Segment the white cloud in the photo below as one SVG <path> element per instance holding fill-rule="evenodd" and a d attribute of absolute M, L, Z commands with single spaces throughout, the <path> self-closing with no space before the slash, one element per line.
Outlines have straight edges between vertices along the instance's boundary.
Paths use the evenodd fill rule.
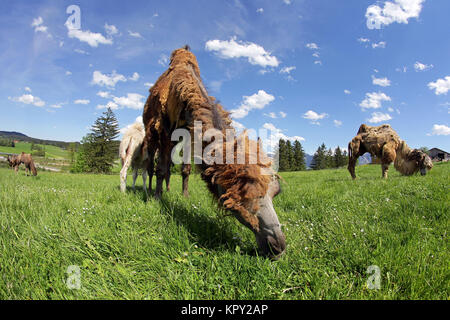
<path fill-rule="evenodd" d="M 112 110 L 116 110 L 120 107 L 117 104 L 111 101 L 109 102 L 105 105 L 97 105 L 96 109 L 104 109 L 111 108 Z"/>
<path fill-rule="evenodd" d="M 314 60 L 314 64 L 318 65 L 322 65 L 322 62 L 320 60 L 316 60 L 315 62 Z"/>
<path fill-rule="evenodd" d="M 31 26 L 32 27 L 33 27 L 35 32 L 38 32 L 47 33 L 50 38 L 51 36 L 52 35 L 48 34 L 48 27 L 42 24 L 44 23 L 43 18 L 39 16 L 38 18 L 33 19 Z"/>
<path fill-rule="evenodd" d="M 131 37 L 138 38 L 143 38 L 141 34 L 138 32 L 133 32 L 129 30 L 128 31 L 128 32 Z"/>
<path fill-rule="evenodd" d="M 118 30 L 116 26 L 112 25 L 107 25 L 109 24 L 105 23 L 104 27 L 106 31 L 106 33 L 110 36 L 117 34 L 118 34 Z"/>
<path fill-rule="evenodd" d="M 237 41 L 233 37 L 230 41 L 214 40 L 210 40 L 206 42 L 205 47 L 206 51 L 213 51 L 217 53 L 219 57 L 224 59 L 241 58 L 247 58 L 249 63 L 253 65 L 258 65 L 262 67 L 277 67 L 279 63 L 278 59 L 274 56 L 273 56 L 262 47 L 254 43 L 248 42 Z"/>
<path fill-rule="evenodd" d="M 240 106 L 236 109 L 231 110 L 231 117 L 237 119 L 243 118 L 248 115 L 249 111 L 256 109 L 262 109 L 276 99 L 274 96 L 265 92 L 264 90 L 259 90 L 258 92 L 250 96 L 244 96 L 243 101 Z"/>
<path fill-rule="evenodd" d="M 346 89 L 344 91 L 345 94 L 350 95 L 351 93 L 351 91 Z"/>
<path fill-rule="evenodd" d="M 295 66 L 291 66 L 289 67 L 285 67 L 280 70 L 280 73 L 285 74 L 291 74 L 289 73 L 297 68 Z"/>
<path fill-rule="evenodd" d="M 366 43 L 370 42 L 370 39 L 361 37 L 362 38 L 357 39 L 358 42 L 362 43 Z"/>
<path fill-rule="evenodd" d="M 261 13 L 261 15 L 264 11 L 264 9 L 262 8 L 258 8 L 256 11 L 257 13 Z"/>
<path fill-rule="evenodd" d="M 435 90 L 435 94 L 438 95 L 445 94 L 445 96 L 450 89 L 450 76 L 447 76 L 443 79 L 439 79 L 434 82 L 427 83 L 430 90 Z"/>
<path fill-rule="evenodd" d="M 28 92 L 31 92 L 32 91 L 30 87 L 25 87 L 24 90 Z"/>
<path fill-rule="evenodd" d="M 90 100 L 86 99 L 78 99 L 73 102 L 76 104 L 81 104 L 86 105 L 90 103 Z"/>
<path fill-rule="evenodd" d="M 271 112 L 267 114 L 265 112 L 264 115 L 273 119 L 276 119 L 277 117 L 277 115 L 273 112 Z"/>
<path fill-rule="evenodd" d="M 432 135 L 450 135 L 450 127 L 449 127 L 445 125 L 440 125 L 437 124 L 433 125 L 431 136 Z"/>
<path fill-rule="evenodd" d="M 98 47 L 99 44 L 106 44 L 110 45 L 114 43 L 113 42 L 111 38 L 106 38 L 100 33 L 94 33 L 88 30 L 84 31 L 80 29 L 76 29 L 68 28 L 68 36 L 71 38 L 75 38 L 81 41 L 81 42 L 85 42 L 87 43 L 92 47 Z"/>
<path fill-rule="evenodd" d="M 89 55 L 89 53 L 83 50 L 79 49 L 74 49 L 74 53 L 75 52 L 80 54 Z"/>
<path fill-rule="evenodd" d="M 319 52 L 316 52 L 312 54 L 313 57 L 317 58 L 321 57 L 320 56 Z"/>
<path fill-rule="evenodd" d="M 292 1 L 293 0 L 283 0 L 284 3 L 288 5 L 290 5 Z"/>
<path fill-rule="evenodd" d="M 388 114 L 383 113 L 379 112 L 374 112 L 373 114 L 372 112 L 372 117 L 366 120 L 369 122 L 372 123 L 377 123 L 390 120 L 393 118 Z"/>
<path fill-rule="evenodd" d="M 434 67 L 431 63 L 431 65 L 427 65 L 419 62 L 416 62 L 414 65 L 414 70 L 415 68 L 416 72 L 422 71 L 426 71 Z"/>
<path fill-rule="evenodd" d="M 377 5 L 372 5 L 368 7 L 366 12 L 367 24 L 368 28 L 371 29 L 375 28 L 379 29 L 384 25 L 388 25 L 395 22 L 400 23 L 408 24 L 408 19 L 413 18 L 418 18 L 420 13 L 422 9 L 422 3 L 426 0 L 396 0 L 392 1 L 385 1 L 383 8 Z"/>
<path fill-rule="evenodd" d="M 386 47 L 386 43 L 385 41 L 381 41 L 377 43 L 372 43 L 372 48 L 384 48 Z"/>
<path fill-rule="evenodd" d="M 307 43 L 305 47 L 312 50 L 318 50 L 319 48 L 317 44 L 315 43 Z"/>
<path fill-rule="evenodd" d="M 55 109 L 59 109 L 62 108 L 63 103 L 56 103 L 58 104 L 53 104 L 48 107 Z"/>
<path fill-rule="evenodd" d="M 127 81 L 124 75 L 119 74 L 114 70 L 111 75 L 103 74 L 99 71 L 94 71 L 93 74 L 93 78 L 91 83 L 94 84 L 101 86 L 106 86 L 111 88 L 115 88 L 116 83 L 120 81 L 125 82 Z"/>
<path fill-rule="evenodd" d="M 305 141 L 305 138 L 300 136 L 287 136 L 287 135 L 283 133 L 283 130 L 276 127 L 271 123 L 265 123 L 263 126 L 264 129 L 269 130 L 269 134 L 268 139 L 262 139 L 263 146 L 265 150 L 275 150 L 276 147 L 280 139 L 292 141 Z"/>
<path fill-rule="evenodd" d="M 312 125 L 313 124 L 319 125 L 320 124 L 318 120 L 320 120 L 325 118 L 329 115 L 326 113 L 319 114 L 312 110 L 308 110 L 302 117 L 311 121 Z"/>
<path fill-rule="evenodd" d="M 69 76 L 73 74 L 72 73 L 71 71 L 67 71 L 66 70 L 65 75 Z"/>
<path fill-rule="evenodd" d="M 150 88 L 155 84 L 153 83 L 148 82 L 144 83 L 144 86 Z"/>
<path fill-rule="evenodd" d="M 408 67 L 404 66 L 400 68 L 396 68 L 395 71 L 400 72 L 406 73 L 407 72 L 407 68 Z"/>
<path fill-rule="evenodd" d="M 103 98 L 110 98 L 111 96 L 109 92 L 105 91 L 101 91 L 97 92 L 97 95 Z"/>
<path fill-rule="evenodd" d="M 366 93 L 366 97 L 365 98 L 360 104 L 363 110 L 368 109 L 377 109 L 382 107 L 382 101 L 391 101 L 391 98 L 384 93 L 380 92 L 374 92 L 370 93 Z"/>
<path fill-rule="evenodd" d="M 123 107 L 132 109 L 137 110 L 143 109 L 144 105 L 144 101 L 145 97 L 142 95 L 135 93 L 128 93 L 126 97 L 114 97 L 113 99 L 116 104 Z"/>
<path fill-rule="evenodd" d="M 38 107 L 43 107 L 45 104 L 45 102 L 38 97 L 34 96 L 30 94 L 25 94 L 19 97 L 8 97 L 8 99 L 14 101 L 14 102 L 18 102 L 26 104 L 31 104 Z"/>
<path fill-rule="evenodd" d="M 130 81 L 138 81 L 140 77 L 140 75 L 136 72 L 134 72 L 132 76 L 128 78 Z"/>
<path fill-rule="evenodd" d="M 372 83 L 379 86 L 386 87 L 391 85 L 391 82 L 387 77 L 383 78 L 377 78 L 374 76 L 372 76 Z"/>
<path fill-rule="evenodd" d="M 337 127 L 338 127 L 342 126 L 343 122 L 339 120 L 333 120 L 334 125 Z"/>
<path fill-rule="evenodd" d="M 286 118 L 287 114 L 285 112 L 281 111 L 279 113 L 281 118 Z"/>

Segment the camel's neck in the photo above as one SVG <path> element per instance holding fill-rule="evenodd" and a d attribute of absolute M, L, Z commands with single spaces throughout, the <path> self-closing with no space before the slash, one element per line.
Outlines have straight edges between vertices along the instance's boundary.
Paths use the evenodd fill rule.
<path fill-rule="evenodd" d="M 394 162 L 394 167 L 400 172 L 405 175 L 410 175 L 418 171 L 415 161 L 409 159 L 409 156 L 412 151 L 412 149 L 407 145 L 405 141 L 402 141 L 397 149 L 396 156 L 396 158 Z"/>

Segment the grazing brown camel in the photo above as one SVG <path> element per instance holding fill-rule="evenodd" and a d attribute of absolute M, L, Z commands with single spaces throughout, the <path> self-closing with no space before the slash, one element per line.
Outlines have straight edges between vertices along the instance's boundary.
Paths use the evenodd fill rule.
<path fill-rule="evenodd" d="M 196 164 L 202 173 L 202 178 L 221 206 L 229 211 L 244 225 L 254 232 L 259 249 L 264 254 L 276 259 L 284 252 L 286 247 L 284 235 L 271 200 L 281 191 L 277 175 L 271 170 L 270 165 L 264 158 L 262 151 L 258 148 L 259 157 L 257 163 L 250 162 L 250 147 L 255 145 L 260 146 L 254 141 L 250 141 L 246 136 L 235 139 L 234 135 L 228 142 L 229 135 L 224 133 L 232 130 L 230 116 L 208 94 L 201 80 L 199 67 L 195 55 L 186 47 L 176 50 L 172 53 L 169 68 L 160 77 L 152 88 L 144 108 L 143 117 L 146 133 L 147 147 L 157 141 L 157 148 L 159 152 L 156 173 L 157 182 L 155 196 L 160 198 L 162 191 L 162 184 L 171 161 L 171 153 L 172 143 L 167 143 L 175 129 L 185 128 L 190 132 L 190 136 L 204 136 L 210 130 L 222 133 L 225 140 L 221 146 L 213 152 L 215 156 L 222 156 L 231 152 L 232 163 L 209 162 L 202 155 Z M 187 180 L 190 168 L 189 163 L 184 163 L 183 168 L 183 190 L 187 192 Z M 202 151 L 208 147 L 207 141 L 200 139 Z M 241 146 L 244 140 L 245 153 L 241 153 L 238 141 Z M 194 130 L 196 123 L 201 123 L 200 132 Z"/>
<path fill-rule="evenodd" d="M 427 171 L 432 169 L 433 164 L 429 156 L 421 150 L 409 148 L 405 141 L 401 140 L 395 131 L 387 124 L 376 127 L 368 126 L 362 123 L 357 134 L 348 145 L 349 160 L 348 169 L 353 179 L 356 179 L 355 168 L 357 158 L 367 152 L 381 160 L 382 168 L 382 177 L 387 179 L 388 168 L 393 161 L 395 169 L 404 175 L 411 175 L 420 171 L 421 175 L 426 175 Z"/>
<path fill-rule="evenodd" d="M 23 151 L 19 156 L 14 155 L 10 157 L 8 155 L 8 161 L 10 166 L 13 167 L 16 173 L 18 172 L 20 164 L 23 163 L 25 166 L 25 173 L 27 176 L 29 171 L 30 172 L 35 176 L 37 175 L 37 171 L 33 160 L 31 154 L 25 154 Z"/>

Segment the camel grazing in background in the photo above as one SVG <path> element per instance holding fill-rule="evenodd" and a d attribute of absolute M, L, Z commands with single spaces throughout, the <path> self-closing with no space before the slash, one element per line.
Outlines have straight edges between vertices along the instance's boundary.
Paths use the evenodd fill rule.
<path fill-rule="evenodd" d="M 24 163 L 25 167 L 25 173 L 28 177 L 28 173 L 30 172 L 35 176 L 37 175 L 37 171 L 33 160 L 31 154 L 27 154 L 23 152 L 19 155 L 15 155 L 9 156 L 8 155 L 7 160 L 9 164 L 15 171 L 17 173 L 19 169 L 20 164 Z"/>
<path fill-rule="evenodd" d="M 222 109 L 208 94 L 201 80 L 199 67 L 195 56 L 187 46 L 176 50 L 172 53 L 169 68 L 159 78 L 151 90 L 144 108 L 143 116 L 146 132 L 146 145 L 152 145 L 157 144 L 158 154 L 158 162 L 156 170 L 157 183 L 155 193 L 155 197 L 160 198 L 162 191 L 162 184 L 171 161 L 171 153 L 172 143 L 167 143 L 174 130 L 180 128 L 187 128 L 190 132 L 192 137 L 196 134 L 203 134 L 211 128 L 221 133 L 232 129 L 229 114 Z M 245 136 L 239 138 L 245 145 L 244 163 L 238 164 L 236 159 L 242 155 L 238 149 L 238 140 L 224 141 L 222 151 L 231 150 L 234 162 L 229 164 L 208 163 L 202 156 L 201 164 L 197 164 L 210 191 L 218 201 L 221 206 L 228 210 L 244 225 L 254 232 L 259 249 L 264 254 L 276 258 L 284 252 L 286 247 L 284 235 L 271 201 L 280 191 L 278 176 L 270 169 L 270 163 L 260 161 L 255 164 L 250 164 L 249 146 L 257 144 Z M 187 180 L 190 166 L 187 162 L 183 167 L 183 191 L 187 190 Z M 201 133 L 194 132 L 194 125 L 196 121 L 201 122 Z M 208 144 L 201 139 L 202 143 L 202 151 Z M 271 175 L 263 174 L 263 170 L 270 171 Z"/>
<path fill-rule="evenodd" d="M 21 163 L 18 155 L 8 155 L 7 157 L 7 161 L 10 167 L 17 172 L 19 167 Z"/>
<path fill-rule="evenodd" d="M 388 168 L 393 161 L 395 169 L 404 175 L 411 175 L 420 171 L 421 175 L 426 175 L 427 169 L 430 170 L 433 166 L 431 159 L 427 154 L 420 150 L 409 148 L 405 141 L 401 140 L 395 131 L 387 124 L 376 127 L 368 126 L 362 123 L 357 134 L 348 145 L 349 160 L 348 169 L 353 179 L 356 179 L 355 168 L 357 158 L 367 152 L 381 160 L 382 168 L 382 177 L 387 179 Z"/>
<path fill-rule="evenodd" d="M 122 164 L 122 168 L 120 172 L 120 188 L 122 192 L 126 192 L 126 182 L 128 169 L 131 165 L 133 172 L 133 191 L 135 188 L 135 184 L 138 174 L 138 170 L 142 168 L 143 185 L 144 193 L 148 196 L 146 184 L 148 161 L 148 154 L 143 149 L 143 144 L 145 133 L 143 123 L 137 121 L 128 128 L 123 136 L 119 149 L 119 152 Z"/>

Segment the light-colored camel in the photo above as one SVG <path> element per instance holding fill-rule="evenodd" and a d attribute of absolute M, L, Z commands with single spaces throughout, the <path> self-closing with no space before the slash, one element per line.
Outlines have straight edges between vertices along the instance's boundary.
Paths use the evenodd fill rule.
<path fill-rule="evenodd" d="M 362 124 L 357 134 L 351 141 L 348 146 L 349 160 L 348 169 L 353 179 L 356 179 L 355 168 L 357 159 L 367 152 L 381 160 L 382 170 L 382 177 L 387 179 L 389 166 L 393 161 L 395 169 L 404 175 L 411 175 L 420 171 L 421 175 L 426 175 L 428 169 L 430 171 L 433 166 L 431 159 L 427 154 L 420 150 L 409 148 L 405 141 L 401 140 L 397 133 L 393 130 L 389 124 L 385 124 L 378 127 Z"/>
<path fill-rule="evenodd" d="M 145 134 L 143 122 L 135 121 L 126 131 L 121 141 L 119 151 L 122 164 L 122 168 L 120 172 L 120 188 L 122 192 L 126 192 L 126 182 L 128 169 L 131 165 L 133 173 L 133 183 L 132 187 L 134 191 L 139 169 L 142 169 L 143 187 L 146 196 L 148 195 L 146 185 L 148 161 L 148 156 L 147 152 L 143 152 L 143 142 Z"/>

